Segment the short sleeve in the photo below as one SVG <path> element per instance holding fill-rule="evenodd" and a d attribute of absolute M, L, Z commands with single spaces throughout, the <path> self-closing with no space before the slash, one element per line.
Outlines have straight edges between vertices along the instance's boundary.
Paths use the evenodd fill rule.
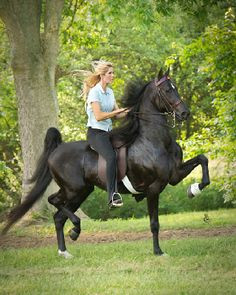
<path fill-rule="evenodd" d="M 91 88 L 88 94 L 87 103 L 90 104 L 92 102 L 99 101 L 99 97 L 98 92 L 96 88 L 92 88 L 92 90 Z"/>

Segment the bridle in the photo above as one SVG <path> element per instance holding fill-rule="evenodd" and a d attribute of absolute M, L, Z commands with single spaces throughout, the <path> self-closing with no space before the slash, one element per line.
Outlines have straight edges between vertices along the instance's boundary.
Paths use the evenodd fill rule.
<path fill-rule="evenodd" d="M 172 113 L 176 111 L 177 106 L 183 102 L 181 99 L 179 99 L 173 104 L 170 103 L 167 98 L 166 94 L 159 86 L 166 81 L 170 80 L 171 79 L 167 76 L 165 76 L 158 80 L 157 77 L 154 81 L 159 97 L 163 100 L 164 104 L 170 108 Z M 170 113 L 170 112 L 166 111 L 169 113 Z"/>
<path fill-rule="evenodd" d="M 173 117 L 173 124 L 174 125 L 170 126 L 166 124 L 161 124 L 165 126 L 174 128 L 176 125 L 176 109 L 183 101 L 180 99 L 179 99 L 173 104 L 172 104 L 169 102 L 165 92 L 160 88 L 160 85 L 166 81 L 171 79 L 166 75 L 159 80 L 156 78 L 154 81 L 159 98 L 162 100 L 165 106 L 167 112 L 144 113 L 146 112 L 134 112 L 132 113 L 140 119 L 148 122 L 152 121 L 145 118 L 142 118 L 138 115 L 146 115 L 150 116 L 151 115 L 153 116 L 158 115 L 167 116 L 169 115 Z"/>

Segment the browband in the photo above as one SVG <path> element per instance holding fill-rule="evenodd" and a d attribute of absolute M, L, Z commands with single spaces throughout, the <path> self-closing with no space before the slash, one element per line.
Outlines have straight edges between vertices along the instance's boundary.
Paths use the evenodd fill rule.
<path fill-rule="evenodd" d="M 162 84 L 164 82 L 170 79 L 168 76 L 165 76 L 163 77 L 159 80 L 155 79 L 155 85 L 158 86 Z"/>

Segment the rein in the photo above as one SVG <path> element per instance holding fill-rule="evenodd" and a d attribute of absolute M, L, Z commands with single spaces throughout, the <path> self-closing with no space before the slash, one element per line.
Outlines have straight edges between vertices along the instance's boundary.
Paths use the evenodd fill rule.
<path fill-rule="evenodd" d="M 169 115 L 173 117 L 173 124 L 172 126 L 168 124 L 159 123 L 160 125 L 171 128 L 175 128 L 176 127 L 176 123 L 175 112 L 173 112 L 175 111 L 171 112 L 159 113 L 161 112 L 153 113 L 138 112 L 134 112 L 131 114 L 133 114 L 139 119 L 147 122 L 151 122 L 153 121 L 145 118 L 142 118 L 138 115 L 146 115 L 151 116 L 149 115 L 156 116 L 167 116 Z"/>

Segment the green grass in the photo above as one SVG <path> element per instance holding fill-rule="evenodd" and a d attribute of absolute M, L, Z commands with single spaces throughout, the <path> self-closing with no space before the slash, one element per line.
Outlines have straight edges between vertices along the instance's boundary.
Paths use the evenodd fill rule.
<path fill-rule="evenodd" d="M 180 213 L 176 214 L 160 215 L 159 219 L 162 230 L 169 229 L 194 228 L 207 228 L 214 227 L 229 226 L 236 225 L 236 209 L 222 209 L 214 211 L 207 212 L 200 212 Z M 115 220 L 110 220 L 103 222 L 100 221 L 86 220 L 83 222 L 83 226 L 84 230 L 88 232 L 107 231 L 126 232 L 133 231 L 140 232 L 149 230 L 149 217 L 144 218 L 136 219 L 135 218 L 126 220 L 119 219 Z M 210 223 L 206 224 L 203 220 L 205 213 L 207 213 L 210 219 Z"/>
<path fill-rule="evenodd" d="M 160 220 L 161 230 L 172 229 L 195 228 L 195 229 L 200 228 L 225 227 L 236 226 L 236 209 L 221 209 L 213 211 L 206 212 L 197 212 L 183 213 L 164 215 L 160 215 Z M 119 219 L 113 219 L 105 221 L 93 220 L 82 220 L 82 228 L 83 232 L 91 233 L 104 232 L 142 232 L 150 230 L 148 217 L 138 219 L 132 218 L 127 220 Z M 17 226 L 12 229 L 12 233 L 19 236 L 26 235 L 35 235 L 44 237 L 55 233 L 53 221 L 46 223 L 41 223 L 27 227 Z M 207 213 L 210 219 L 209 225 L 203 221 L 205 213 Z M 71 223 L 67 222 L 65 229 L 67 232 L 71 227 Z"/>
<path fill-rule="evenodd" d="M 236 276 L 235 272 L 236 262 L 236 237 L 215 237 L 213 238 L 205 238 L 178 240 L 171 240 L 162 242 L 163 249 L 168 253 L 170 257 L 157 257 L 152 254 L 151 241 L 122 242 L 98 244 L 78 244 L 70 247 L 71 252 L 75 257 L 69 261 L 56 256 L 55 247 L 49 247 L 36 249 L 2 250 L 0 257 L 0 294 L 41 294 L 67 294 L 92 295 L 99 294 L 103 295 L 110 294 L 207 294 L 235 294 L 236 286 Z"/>
<path fill-rule="evenodd" d="M 8 249 L 0 250 L 0 294 L 32 295 L 43 294 L 77 294 L 81 295 L 132 294 L 193 294 L 226 295 L 236 294 L 236 237 L 232 236 L 226 237 L 201 238 L 175 239 L 161 241 L 162 249 L 170 255 L 166 257 L 157 257 L 152 254 L 152 240 L 93 244 L 80 244 L 79 240 L 74 244 L 69 244 L 69 251 L 75 256 L 70 261 L 57 256 L 56 246 L 28 249 Z M 231 227 L 236 225 L 235 215 L 236 209 L 230 209 L 207 212 L 210 219 L 210 224 L 203 223 L 204 212 L 185 213 L 159 216 L 162 229 Z M 83 220 L 82 225 L 84 232 L 90 233 L 97 232 L 135 232 L 149 231 L 149 222 L 148 218 L 139 219 L 99 221 Z M 46 223 L 25 227 L 19 226 L 12 229 L 12 234 L 29 236 L 33 239 L 35 235 L 43 237 L 54 234 L 54 227 L 52 223 Z M 68 224 L 67 229 L 72 225 Z"/>

